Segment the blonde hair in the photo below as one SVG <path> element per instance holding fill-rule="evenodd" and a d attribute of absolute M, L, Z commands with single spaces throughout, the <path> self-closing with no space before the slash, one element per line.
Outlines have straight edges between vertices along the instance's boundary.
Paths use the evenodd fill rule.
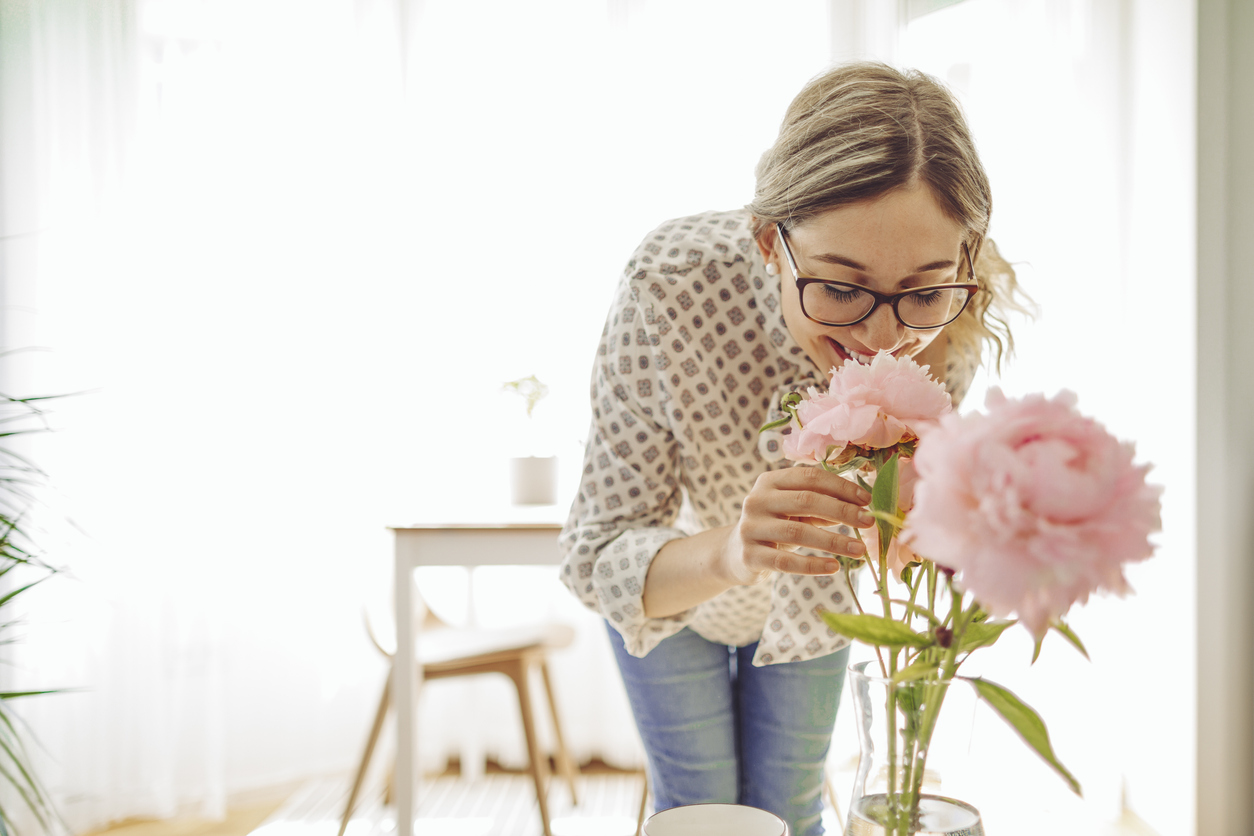
<path fill-rule="evenodd" d="M 811 80 L 788 107 L 775 144 L 764 153 L 756 169 L 755 198 L 747 207 L 754 217 L 753 235 L 760 238 L 778 222 L 787 230 L 831 208 L 871 199 L 918 182 L 926 183 L 944 212 L 964 227 L 980 289 L 961 316 L 945 328 L 951 350 L 978 361 L 987 348 L 999 369 L 1002 356 L 1013 352 L 1013 341 L 1007 321 L 1009 311 L 1026 311 L 1013 269 L 986 237 L 992 205 L 989 183 L 960 107 L 950 92 L 934 78 L 914 70 L 899 71 L 884 64 L 865 62 L 838 66 Z"/>

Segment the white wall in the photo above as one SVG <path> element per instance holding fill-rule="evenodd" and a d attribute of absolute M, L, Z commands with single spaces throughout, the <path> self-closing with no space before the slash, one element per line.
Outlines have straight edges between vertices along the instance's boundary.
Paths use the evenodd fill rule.
<path fill-rule="evenodd" d="M 1254 5 L 1245 0 L 1198 0 L 1198 393 L 1198 690 L 1197 834 L 1248 834 L 1254 828 L 1254 732 L 1250 719 L 1254 705 L 1254 611 L 1250 599 L 1254 586 L 1254 450 L 1249 431 L 1254 425 L 1254 287 L 1249 273 L 1254 262 L 1254 60 Z"/>

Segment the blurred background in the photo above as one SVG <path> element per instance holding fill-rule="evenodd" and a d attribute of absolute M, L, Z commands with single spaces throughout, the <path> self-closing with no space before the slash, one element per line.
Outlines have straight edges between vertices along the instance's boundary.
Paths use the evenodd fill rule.
<path fill-rule="evenodd" d="M 867 56 L 928 71 L 950 85 L 966 109 L 995 193 L 992 235 L 1040 311 L 1014 323 L 1018 352 L 999 375 L 982 375 L 963 408 L 978 408 L 990 384 L 1016 394 L 1073 389 L 1083 410 L 1132 442 L 1166 490 L 1158 557 L 1131 570 L 1135 598 L 1095 600 L 1072 617 L 1093 663 L 1058 643 L 1029 672 L 1027 639 L 1006 640 L 982 664 L 1044 714 L 1061 757 L 1086 787 L 1086 805 L 1106 816 L 1128 804 L 1161 834 L 1195 833 L 1199 777 L 1226 749 L 1199 750 L 1199 646 L 1217 646 L 1198 630 L 1198 560 L 1230 560 L 1249 540 L 1200 531 L 1211 510 L 1197 476 L 1199 448 L 1248 463 L 1243 442 L 1199 433 L 1199 410 L 1222 407 L 1249 346 L 1225 331 L 1224 274 L 1199 278 L 1199 216 L 1228 222 L 1224 169 L 1205 169 L 1205 151 L 1228 148 L 1226 112 L 1199 116 L 1199 90 L 1239 65 L 1199 55 L 1198 40 L 1250 29 L 1240 4 L 1205 0 L 507 0 L 0 0 L 0 390 L 12 396 L 81 393 L 49 404 L 53 431 L 24 447 L 51 476 L 37 520 L 49 561 L 67 570 L 25 596 L 25 628 L 0 675 L 7 689 L 72 688 L 19 706 L 39 743 L 32 754 L 70 828 L 80 832 L 128 817 L 220 816 L 228 806 L 353 768 L 386 670 L 362 630 L 362 609 L 389 600 L 392 525 L 464 513 L 505 498 L 507 458 L 535 452 L 560 456 L 560 503 L 569 504 L 586 436 L 591 360 L 616 280 L 638 240 L 665 219 L 749 202 L 755 165 L 795 92 L 834 61 Z M 553 660 L 569 740 L 577 757 L 636 767 L 640 752 L 598 619 L 580 609 L 547 567 L 476 569 L 473 619 L 487 627 L 556 618 L 578 627 L 576 647 Z M 487 752 L 507 764 L 523 761 L 506 687 L 443 683 L 424 698 L 423 764 L 433 768 L 457 750 L 457 713 L 478 712 Z M 465 569 L 420 571 L 419 588 L 446 621 L 468 621 Z M 534 374 L 551 389 L 530 420 L 501 383 Z M 1066 789 L 1024 750 L 1009 771 L 1040 784 L 1043 810 Z M 1213 674 L 1224 699 L 1249 695 L 1246 666 Z M 1199 374 L 1199 347 L 1217 339 L 1232 367 Z M 1243 726 L 1233 731 L 1238 782 L 1251 780 Z M 1199 559 L 1199 536 L 1223 548 Z"/>

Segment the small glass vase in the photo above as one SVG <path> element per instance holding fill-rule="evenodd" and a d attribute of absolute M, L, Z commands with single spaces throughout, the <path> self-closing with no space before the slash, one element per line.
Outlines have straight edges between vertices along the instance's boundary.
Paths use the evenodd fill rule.
<path fill-rule="evenodd" d="M 850 666 L 846 686 L 852 693 L 860 744 L 860 757 L 844 836 L 985 836 L 979 811 L 966 802 L 941 794 L 941 768 L 936 765 L 938 748 L 946 765 L 968 758 L 974 695 L 967 683 L 931 680 L 897 683 L 880 676 L 878 662 L 861 662 Z"/>

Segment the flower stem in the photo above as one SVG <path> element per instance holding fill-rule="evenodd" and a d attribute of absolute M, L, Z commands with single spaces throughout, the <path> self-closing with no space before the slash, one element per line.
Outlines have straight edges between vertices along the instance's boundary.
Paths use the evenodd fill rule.
<path fill-rule="evenodd" d="M 934 561 L 926 560 L 928 589 L 928 608 L 930 612 L 935 613 L 936 596 L 937 588 L 937 570 Z"/>
<path fill-rule="evenodd" d="M 850 563 L 846 561 L 843 565 L 843 569 L 847 585 L 850 591 L 854 605 L 860 614 L 866 614 L 859 601 L 851 573 Z"/>
<path fill-rule="evenodd" d="M 912 754 L 907 776 L 909 787 L 906 791 L 908 804 L 913 808 L 920 798 L 930 740 L 938 720 L 941 707 L 957 668 L 957 656 L 961 638 L 974 611 L 974 604 L 970 612 L 962 609 L 962 593 L 954 589 L 951 579 L 947 585 L 951 598 L 950 617 L 954 625 L 950 646 L 944 649 L 936 680 L 925 685 L 924 712 L 919 724 L 915 750 Z"/>
<path fill-rule="evenodd" d="M 856 588 L 851 574 L 850 563 L 846 561 L 843 568 L 846 580 L 854 605 L 860 614 L 865 614 L 865 611 L 861 604 L 857 594 Z M 874 649 L 880 665 L 881 675 L 887 677 L 887 670 L 881 650 L 877 645 Z"/>
<path fill-rule="evenodd" d="M 889 648 L 886 677 L 889 681 L 885 711 L 886 715 L 888 779 L 887 783 L 888 819 L 887 826 L 891 828 L 892 833 L 907 836 L 907 827 L 913 812 L 912 807 L 899 803 L 904 800 L 899 792 L 899 778 L 905 778 L 899 772 L 898 733 L 897 723 L 898 701 L 897 689 L 892 680 L 896 673 L 899 648 Z M 886 549 L 881 549 L 876 590 L 881 599 L 885 618 L 892 619 L 891 597 L 887 585 L 888 570 Z M 907 609 L 906 620 L 910 617 Z"/>

